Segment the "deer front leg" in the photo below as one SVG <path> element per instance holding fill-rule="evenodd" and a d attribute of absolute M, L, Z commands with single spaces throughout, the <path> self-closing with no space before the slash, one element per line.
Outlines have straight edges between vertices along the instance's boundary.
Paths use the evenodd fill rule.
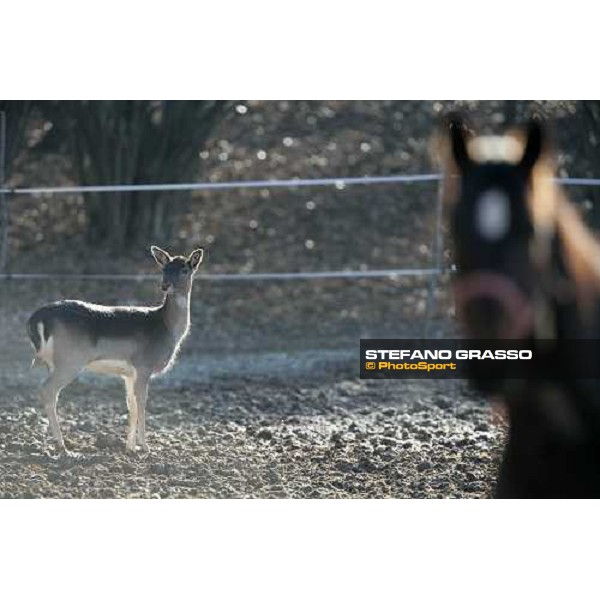
<path fill-rule="evenodd" d="M 39 394 L 40 402 L 44 408 L 48 419 L 51 432 L 57 444 L 57 448 L 60 453 L 67 454 L 57 415 L 57 404 L 59 395 L 62 389 L 74 380 L 78 373 L 79 369 L 60 369 L 56 368 L 49 375 L 40 387 Z"/>
<path fill-rule="evenodd" d="M 142 450 L 147 451 L 148 447 L 146 442 L 145 433 L 146 406 L 149 382 L 149 375 L 138 372 L 135 383 L 135 395 L 137 403 L 137 441 Z"/>
<path fill-rule="evenodd" d="M 138 415 L 137 402 L 135 392 L 135 375 L 124 377 L 126 392 L 126 398 L 129 420 L 129 426 L 126 445 L 126 450 L 130 452 L 135 451 L 136 445 L 136 435 Z"/>

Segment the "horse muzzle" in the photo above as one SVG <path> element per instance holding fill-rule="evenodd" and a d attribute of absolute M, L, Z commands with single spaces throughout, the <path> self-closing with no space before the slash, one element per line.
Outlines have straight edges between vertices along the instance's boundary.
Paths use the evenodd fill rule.
<path fill-rule="evenodd" d="M 533 307 L 530 300 L 512 279 L 500 274 L 488 272 L 474 272 L 458 276 L 453 283 L 453 288 L 458 317 L 469 337 L 481 339 L 524 339 L 532 334 L 534 327 Z"/>

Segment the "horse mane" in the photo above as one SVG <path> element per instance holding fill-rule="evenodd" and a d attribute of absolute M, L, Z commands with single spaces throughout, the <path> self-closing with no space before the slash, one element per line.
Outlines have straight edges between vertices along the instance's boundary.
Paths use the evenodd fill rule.
<path fill-rule="evenodd" d="M 574 205 L 565 198 L 561 193 L 557 208 L 556 221 L 557 234 L 565 252 L 565 264 L 575 283 L 577 297 L 581 308 L 588 313 L 600 299 L 600 243 L 586 225 Z"/>
<path fill-rule="evenodd" d="M 554 234 L 558 240 L 562 251 L 565 267 L 574 285 L 574 292 L 578 307 L 587 318 L 592 317 L 592 312 L 600 299 L 600 242 L 585 222 L 580 212 L 568 198 L 563 189 L 555 180 L 556 172 L 554 155 L 546 151 L 532 172 L 530 191 L 528 198 L 529 211 L 531 216 L 535 234 L 534 238 L 539 250 L 540 246 L 547 245 Z M 550 261 L 552 256 L 543 254 L 539 258 Z"/>

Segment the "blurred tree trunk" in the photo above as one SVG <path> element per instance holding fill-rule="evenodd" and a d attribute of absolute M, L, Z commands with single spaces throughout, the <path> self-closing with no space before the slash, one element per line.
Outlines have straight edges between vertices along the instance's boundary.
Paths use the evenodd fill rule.
<path fill-rule="evenodd" d="M 67 152 L 71 155 L 77 180 L 82 185 L 136 184 L 151 183 L 175 183 L 187 181 L 197 173 L 198 154 L 213 130 L 223 117 L 230 103 L 223 101 L 62 101 L 49 103 L 46 110 L 54 121 L 56 134 L 65 135 L 68 141 Z M 131 243 L 161 243 L 170 240 L 184 200 L 189 198 L 189 192 L 110 192 L 84 195 L 89 230 L 87 236 L 90 244 L 107 244 L 119 248 Z"/>
<path fill-rule="evenodd" d="M 28 101 L 0 101 L 0 112 L 4 113 L 3 131 L 4 139 L 0 141 L 4 145 L 0 150 L 0 185 L 3 187 L 8 185 L 15 161 L 23 145 L 27 123 L 30 116 L 32 103 Z M 0 272 L 4 272 L 8 267 L 9 241 L 8 233 L 10 216 L 9 211 L 9 198 L 7 194 L 0 194 Z"/>
<path fill-rule="evenodd" d="M 30 101 L 0 101 L 0 112 L 4 112 L 6 116 L 6 127 L 5 170 L 4 174 L 7 182 L 10 178 L 15 161 L 23 147 L 25 138 L 25 132 L 31 116 L 34 103 Z"/>

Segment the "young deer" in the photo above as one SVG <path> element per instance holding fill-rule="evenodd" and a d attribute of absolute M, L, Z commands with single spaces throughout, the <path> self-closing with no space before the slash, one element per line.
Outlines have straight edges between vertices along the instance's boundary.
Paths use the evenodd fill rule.
<path fill-rule="evenodd" d="M 197 249 L 187 258 L 180 256 L 172 257 L 162 249 L 152 245 L 151 251 L 162 272 L 162 290 L 165 294 L 162 305 L 153 307 L 133 307 L 105 306 L 72 300 L 66 300 L 46 305 L 35 312 L 28 321 L 28 332 L 36 353 L 33 364 L 46 364 L 49 374 L 40 389 L 40 400 L 46 411 L 52 433 L 61 452 L 66 452 L 57 416 L 56 408 L 59 394 L 84 369 L 100 373 L 122 377 L 125 383 L 127 404 L 129 415 L 129 427 L 126 447 L 127 451 L 135 451 L 137 442 L 143 450 L 147 450 L 145 435 L 145 409 L 150 378 L 168 371 L 174 362 L 180 346 L 190 328 L 190 300 L 193 277 L 203 258 L 203 249 Z"/>

